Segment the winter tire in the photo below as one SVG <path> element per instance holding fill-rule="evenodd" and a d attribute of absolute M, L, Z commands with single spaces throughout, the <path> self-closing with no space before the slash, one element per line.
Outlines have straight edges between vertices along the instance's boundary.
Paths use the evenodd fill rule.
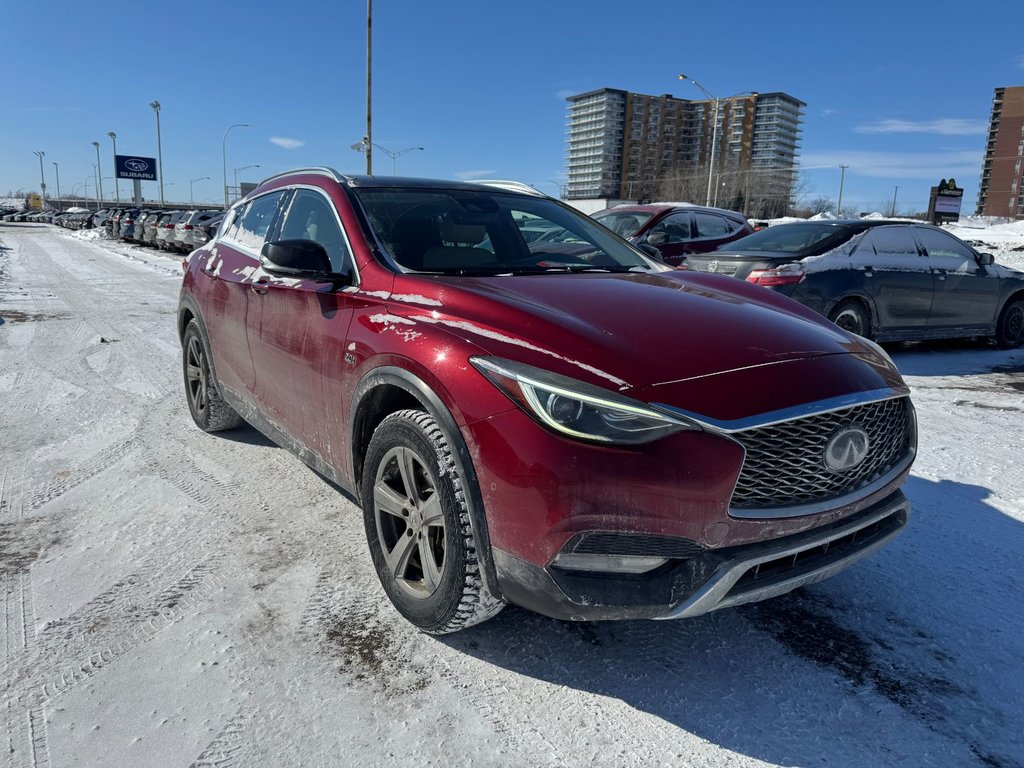
<path fill-rule="evenodd" d="M 847 332 L 867 338 L 871 338 L 870 318 L 862 304 L 856 301 L 849 300 L 840 303 L 829 315 L 829 320 Z"/>
<path fill-rule="evenodd" d="M 183 371 L 187 402 L 193 419 L 198 427 L 207 432 L 215 432 L 236 428 L 243 420 L 221 397 L 212 376 L 206 350 L 197 321 L 193 319 L 189 323 L 182 339 L 183 353 Z"/>
<path fill-rule="evenodd" d="M 1000 316 L 996 331 L 996 341 L 999 347 L 1005 349 L 1010 349 L 1018 347 L 1024 342 L 1024 298 L 1017 298 L 1007 303 Z"/>
<path fill-rule="evenodd" d="M 416 410 L 405 410 L 388 415 L 375 430 L 368 446 L 361 485 L 365 529 L 372 559 L 383 588 L 400 614 L 423 631 L 433 634 L 452 632 L 477 624 L 497 614 L 503 606 L 483 584 L 477 554 L 478 546 L 472 529 L 465 490 L 449 441 L 429 413 Z"/>

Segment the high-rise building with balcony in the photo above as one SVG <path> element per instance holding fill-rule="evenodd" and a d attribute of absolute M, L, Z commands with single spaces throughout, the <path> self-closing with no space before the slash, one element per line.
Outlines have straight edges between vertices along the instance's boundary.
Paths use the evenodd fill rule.
<path fill-rule="evenodd" d="M 1024 86 L 995 88 L 993 104 L 979 190 L 977 213 L 983 215 L 1014 218 L 1024 218 Z"/>
<path fill-rule="evenodd" d="M 786 211 L 793 192 L 804 103 L 785 93 L 747 94 L 716 100 L 697 100 L 680 99 L 670 95 L 652 96 L 613 89 L 602 89 L 568 97 L 568 178 L 566 199 L 615 198 L 647 200 L 688 198 L 694 202 L 709 202 L 745 209 L 749 215 L 765 216 Z"/>

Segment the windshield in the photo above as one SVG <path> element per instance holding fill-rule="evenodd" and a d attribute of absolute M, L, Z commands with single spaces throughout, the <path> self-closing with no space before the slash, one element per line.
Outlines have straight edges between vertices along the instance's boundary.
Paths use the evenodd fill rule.
<path fill-rule="evenodd" d="M 756 232 L 722 246 L 719 250 L 738 251 L 755 251 L 789 253 L 801 255 L 810 255 L 830 248 L 851 236 L 852 230 L 846 227 L 824 224 L 779 224 Z"/>
<path fill-rule="evenodd" d="M 593 218 L 623 237 L 630 237 L 637 233 L 644 224 L 652 218 L 653 214 L 648 212 L 626 211 L 617 211 L 613 209 L 594 214 Z"/>
<path fill-rule="evenodd" d="M 435 274 L 479 275 L 536 274 L 555 272 L 594 272 L 663 271 L 665 267 L 652 261 L 593 222 L 589 218 L 550 199 L 492 191 L 377 188 L 355 188 L 355 193 L 379 242 L 404 269 Z"/>

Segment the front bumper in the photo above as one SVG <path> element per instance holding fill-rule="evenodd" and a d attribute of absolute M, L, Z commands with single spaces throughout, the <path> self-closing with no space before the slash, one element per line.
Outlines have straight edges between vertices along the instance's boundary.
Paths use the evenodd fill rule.
<path fill-rule="evenodd" d="M 885 499 L 856 514 L 834 523 L 797 534 L 728 548 L 706 549 L 695 556 L 673 560 L 649 574 L 629 575 L 579 572 L 535 565 L 495 548 L 494 555 L 500 590 L 513 603 L 553 618 L 580 621 L 620 619 L 667 619 L 692 617 L 723 608 L 763 600 L 827 578 L 880 549 L 905 528 L 911 504 L 899 489 Z"/>

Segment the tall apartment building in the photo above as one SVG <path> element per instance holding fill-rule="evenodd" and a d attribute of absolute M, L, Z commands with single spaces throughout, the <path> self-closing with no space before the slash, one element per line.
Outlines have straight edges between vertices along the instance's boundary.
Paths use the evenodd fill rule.
<path fill-rule="evenodd" d="M 711 202 L 745 209 L 749 215 L 769 215 L 786 211 L 793 193 L 804 103 L 785 93 L 752 94 L 718 100 L 717 120 L 714 100 L 686 100 L 667 95 L 652 96 L 613 89 L 602 89 L 568 97 L 568 181 L 565 198 L 686 199 L 703 204 L 708 196 L 709 169 Z"/>
<path fill-rule="evenodd" d="M 1024 86 L 995 88 L 992 111 L 979 191 L 977 212 L 982 215 L 1016 218 L 1024 218 Z"/>

